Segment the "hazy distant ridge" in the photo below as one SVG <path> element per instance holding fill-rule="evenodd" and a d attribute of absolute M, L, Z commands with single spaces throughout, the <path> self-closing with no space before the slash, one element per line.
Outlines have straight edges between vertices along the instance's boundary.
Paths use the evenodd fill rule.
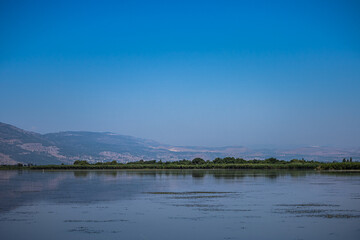
<path fill-rule="evenodd" d="M 148 160 L 154 159 L 159 160 L 168 161 L 201 157 L 205 159 L 213 159 L 217 157 L 224 157 L 228 156 L 241 157 L 246 159 L 274 157 L 281 159 L 289 160 L 295 158 L 301 158 L 325 161 L 340 160 L 345 157 L 353 157 L 354 160 L 360 160 L 360 149 L 350 149 L 323 147 L 308 147 L 289 149 L 251 149 L 239 146 L 215 147 L 201 147 L 195 146 L 181 147 L 162 144 L 149 140 L 107 132 L 97 132 L 73 131 L 44 134 L 40 134 L 23 130 L 14 126 L 0 122 L 0 164 L 14 164 L 18 163 L 49 164 L 71 163 L 76 160 L 86 160 L 91 162 L 102 161 L 110 161 L 115 160 L 121 162 L 136 161 L 141 159 Z"/>

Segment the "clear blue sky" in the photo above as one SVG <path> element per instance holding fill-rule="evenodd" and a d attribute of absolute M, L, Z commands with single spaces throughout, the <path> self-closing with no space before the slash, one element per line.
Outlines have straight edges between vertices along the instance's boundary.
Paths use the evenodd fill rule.
<path fill-rule="evenodd" d="M 211 146 L 269 144 L 280 145 L 321 145 L 360 146 L 360 1 L 176 1 L 9 1 L 0 1 L 0 121 L 42 133 L 69 130 L 109 131 L 151 139 L 170 144 Z"/>

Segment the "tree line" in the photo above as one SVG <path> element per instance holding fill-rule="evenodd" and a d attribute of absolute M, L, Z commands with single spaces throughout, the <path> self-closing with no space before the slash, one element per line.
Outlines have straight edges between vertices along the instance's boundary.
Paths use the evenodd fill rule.
<path fill-rule="evenodd" d="M 115 161 L 90 163 L 85 160 L 76 160 L 70 165 L 63 164 L 59 165 L 38 165 L 40 166 L 30 165 L 26 166 L 22 165 L 14 165 L 0 166 L 0 169 L 303 169 L 314 170 L 312 169 L 321 170 L 360 170 L 360 162 L 353 161 L 352 158 L 346 159 L 341 162 L 327 162 L 309 161 L 302 159 L 293 159 L 289 161 L 281 160 L 272 157 L 264 160 L 252 159 L 254 160 L 246 160 L 242 158 L 227 157 L 223 158 L 216 158 L 211 161 L 196 157 L 192 160 L 167 161 L 163 162 L 162 160 L 141 160 L 132 162 L 122 163 Z"/>
<path fill-rule="evenodd" d="M 118 163 L 117 161 L 90 163 L 84 160 L 76 160 L 73 165 L 66 165 L 61 168 L 68 168 L 66 167 L 77 169 L 156 169 L 306 169 L 329 170 L 353 170 L 360 169 L 360 162 L 352 162 L 352 159 L 344 162 L 332 162 L 328 163 L 315 161 L 309 161 L 302 159 L 293 159 L 289 161 L 281 160 L 272 157 L 264 160 L 252 159 L 254 160 L 246 160 L 242 158 L 227 157 L 223 158 L 216 158 L 212 161 L 199 158 L 195 158 L 192 160 L 166 161 L 166 162 L 154 160 L 147 160 L 149 161 L 142 160 L 125 163 Z"/>

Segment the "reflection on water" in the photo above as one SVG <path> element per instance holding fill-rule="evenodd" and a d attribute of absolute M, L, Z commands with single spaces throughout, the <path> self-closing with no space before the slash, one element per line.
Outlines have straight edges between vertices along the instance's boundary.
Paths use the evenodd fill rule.
<path fill-rule="evenodd" d="M 140 170 L 93 171 L 0 171 L 0 239 L 7 239 L 170 239 L 262 239 L 266 238 L 275 239 L 360 239 L 360 173 L 348 172 L 321 173 L 314 171 L 245 170 Z"/>

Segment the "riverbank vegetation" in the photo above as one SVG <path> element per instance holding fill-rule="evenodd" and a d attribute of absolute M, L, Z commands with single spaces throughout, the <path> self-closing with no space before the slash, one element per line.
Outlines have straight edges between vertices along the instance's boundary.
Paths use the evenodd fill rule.
<path fill-rule="evenodd" d="M 241 158 L 225 157 L 227 158 L 217 158 L 212 161 L 206 161 L 200 158 L 196 158 L 192 160 L 183 160 L 167 162 L 158 161 L 154 160 L 148 161 L 141 160 L 136 162 L 120 163 L 116 161 L 108 162 L 102 162 L 90 163 L 86 161 L 78 160 L 71 165 L 67 165 L 63 164 L 59 165 L 51 165 L 25 166 L 21 164 L 15 165 L 6 165 L 0 166 L 0 169 L 80 169 L 281 169 L 326 170 L 360 170 L 360 162 L 347 161 L 337 162 L 324 162 L 310 161 L 294 159 L 290 161 L 280 160 L 274 158 L 270 158 L 263 160 L 245 160 Z"/>

